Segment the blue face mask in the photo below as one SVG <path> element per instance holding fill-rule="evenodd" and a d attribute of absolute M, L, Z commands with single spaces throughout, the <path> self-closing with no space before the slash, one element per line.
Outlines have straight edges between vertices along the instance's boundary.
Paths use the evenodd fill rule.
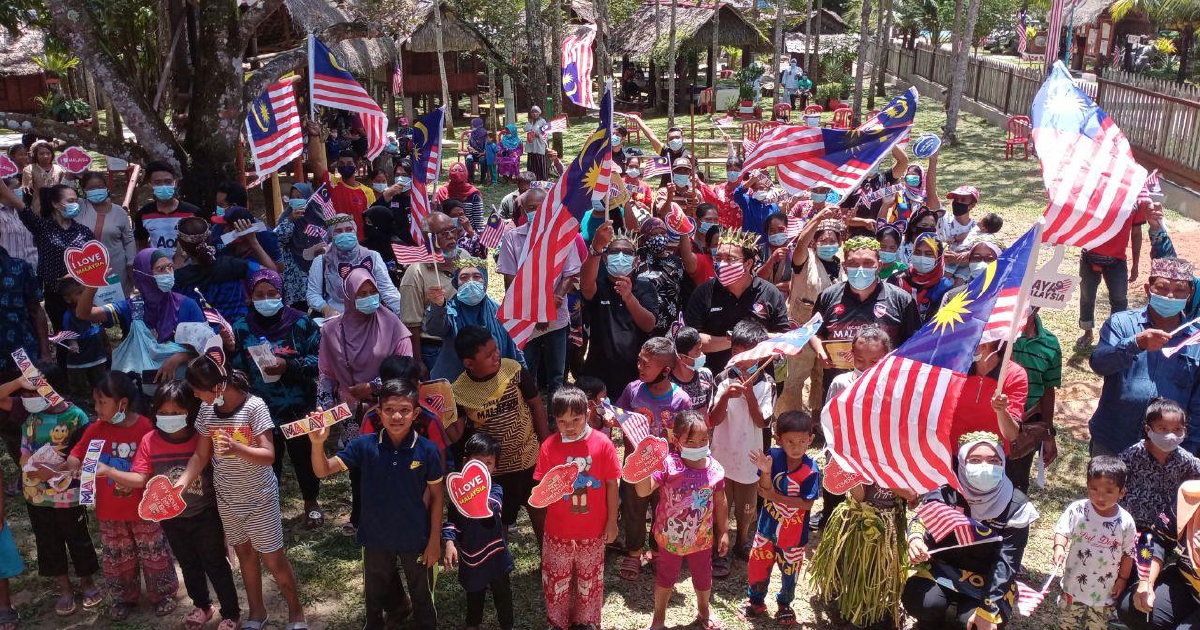
<path fill-rule="evenodd" d="M 126 420 L 127 416 L 125 410 L 121 410 L 114 413 L 114 415 L 110 419 L 110 424 L 118 425 L 122 423 Z"/>
<path fill-rule="evenodd" d="M 109 193 L 108 189 L 92 189 L 85 192 L 85 196 L 89 202 L 96 203 L 101 203 L 105 201 L 109 198 Z"/>
<path fill-rule="evenodd" d="M 838 245 L 818 245 L 816 248 L 816 252 L 819 259 L 826 261 L 832 261 L 836 256 L 840 248 Z"/>
<path fill-rule="evenodd" d="M 894 263 L 897 259 L 897 252 L 881 250 L 879 252 L 879 257 L 881 262 L 887 264 Z"/>
<path fill-rule="evenodd" d="M 811 193 L 810 198 L 813 203 L 824 203 L 827 201 L 828 193 Z"/>
<path fill-rule="evenodd" d="M 857 290 L 865 290 L 876 282 L 877 277 L 875 269 L 859 268 L 847 268 L 847 280 L 852 287 Z"/>
<path fill-rule="evenodd" d="M 469 306 L 475 306 L 479 304 L 483 301 L 486 292 L 483 283 L 479 281 L 471 280 L 459 286 L 456 295 L 459 300 Z"/>
<path fill-rule="evenodd" d="M 160 201 L 166 201 L 172 199 L 175 194 L 175 185 L 159 185 L 157 186 L 153 186 L 153 196 Z"/>
<path fill-rule="evenodd" d="M 398 176 L 394 179 L 396 184 L 400 185 L 402 191 L 407 191 L 411 189 L 412 179 L 411 177 L 403 176 Z"/>
<path fill-rule="evenodd" d="M 609 274 L 615 276 L 627 276 L 632 274 L 634 257 L 630 254 L 626 253 L 612 253 L 607 256 L 606 267 Z"/>
<path fill-rule="evenodd" d="M 988 463 L 980 463 L 976 464 L 968 463 L 965 468 L 964 475 L 967 484 L 979 492 L 986 493 L 996 488 L 1002 480 L 1004 473 L 1004 467 Z"/>
<path fill-rule="evenodd" d="M 741 172 L 740 170 L 727 170 L 727 181 L 731 182 L 735 182 L 740 178 Z"/>
<path fill-rule="evenodd" d="M 1149 293 L 1149 306 L 1162 317 L 1170 318 L 1180 314 L 1186 305 L 1187 300 L 1185 299 L 1159 295 L 1154 293 Z"/>
<path fill-rule="evenodd" d="M 291 198 L 288 203 L 290 208 L 294 210 L 298 210 L 304 208 L 307 204 L 307 200 L 303 198 Z"/>
<path fill-rule="evenodd" d="M 706 355 L 702 353 L 697 357 L 691 359 L 692 362 L 691 367 L 694 370 L 698 370 L 704 367 L 706 363 Z"/>
<path fill-rule="evenodd" d="M 919 186 L 921 182 L 921 179 L 919 175 L 907 175 L 905 178 L 905 182 L 908 186 L 913 187 Z"/>
<path fill-rule="evenodd" d="M 386 190 L 387 186 L 386 183 L 373 182 L 371 185 L 372 190 L 377 193 L 381 193 Z"/>
<path fill-rule="evenodd" d="M 265 317 L 271 317 L 279 313 L 283 307 L 282 298 L 275 298 L 273 299 L 255 300 L 253 303 L 255 310 Z"/>
<path fill-rule="evenodd" d="M 526 214 L 526 219 L 529 224 L 534 223 L 536 215 L 536 211 L 528 211 Z"/>
<path fill-rule="evenodd" d="M 969 263 L 968 267 L 969 269 L 969 278 L 973 279 L 979 276 L 986 270 L 989 263 L 981 261 Z"/>
<path fill-rule="evenodd" d="M 155 274 L 154 277 L 156 284 L 161 291 L 166 292 L 170 292 L 173 288 L 175 279 L 173 273 L 165 273 L 161 274 Z"/>
<path fill-rule="evenodd" d="M 66 203 L 62 211 L 63 216 L 70 219 L 75 217 L 79 215 L 80 211 L 80 205 L 77 203 Z"/>
<path fill-rule="evenodd" d="M 933 257 L 925 256 L 914 256 L 911 259 L 914 270 L 923 274 L 931 272 L 935 268 L 937 260 Z"/>
<path fill-rule="evenodd" d="M 685 174 L 672 174 L 672 181 L 677 187 L 681 187 L 685 188 L 690 186 L 690 176 Z"/>
<path fill-rule="evenodd" d="M 619 136 L 614 135 L 611 139 L 611 143 L 613 147 L 616 147 L 620 145 L 622 141 L 621 137 Z"/>
<path fill-rule="evenodd" d="M 639 178 L 641 174 L 641 169 L 634 167 L 626 169 L 625 174 L 629 177 L 635 179 Z"/>
<path fill-rule="evenodd" d="M 380 295 L 377 294 L 369 296 L 355 299 L 355 305 L 356 309 L 363 314 L 370 315 L 376 312 L 380 306 Z"/>
<path fill-rule="evenodd" d="M 701 461 L 710 456 L 710 447 L 707 445 L 700 447 L 680 447 L 680 456 L 684 459 L 690 461 Z"/>
<path fill-rule="evenodd" d="M 778 247 L 782 246 L 788 242 L 788 235 L 783 232 L 768 235 L 768 241 L 771 246 Z"/>
<path fill-rule="evenodd" d="M 344 232 L 333 235 L 333 244 L 340 250 L 344 251 L 348 251 L 354 248 L 358 243 L 356 234 L 352 232 Z"/>
<path fill-rule="evenodd" d="M 707 235 L 711 229 L 718 226 L 718 223 L 701 222 L 699 226 L 699 231 L 700 235 Z"/>

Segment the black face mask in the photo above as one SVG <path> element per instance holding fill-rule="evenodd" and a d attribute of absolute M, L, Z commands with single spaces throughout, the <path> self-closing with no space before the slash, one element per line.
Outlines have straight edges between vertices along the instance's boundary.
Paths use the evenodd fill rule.
<path fill-rule="evenodd" d="M 957 216 L 961 216 L 969 213 L 971 208 L 968 204 L 962 203 L 963 202 L 954 201 L 952 204 L 952 208 L 953 214 Z"/>

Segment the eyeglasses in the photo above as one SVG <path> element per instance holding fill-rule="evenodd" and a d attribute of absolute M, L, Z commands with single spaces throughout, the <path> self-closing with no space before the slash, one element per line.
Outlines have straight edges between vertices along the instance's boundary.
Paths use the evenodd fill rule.
<path fill-rule="evenodd" d="M 728 264 L 739 264 L 744 262 L 745 258 L 736 258 L 716 256 L 713 261 L 717 263 Z"/>

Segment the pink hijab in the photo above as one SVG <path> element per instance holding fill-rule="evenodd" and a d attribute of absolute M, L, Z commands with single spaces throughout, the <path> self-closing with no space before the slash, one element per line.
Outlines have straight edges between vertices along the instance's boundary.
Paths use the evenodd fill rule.
<path fill-rule="evenodd" d="M 357 401 L 348 390 L 356 384 L 370 381 L 379 376 L 379 367 L 384 359 L 395 354 L 412 356 L 411 333 L 392 311 L 382 306 L 369 316 L 355 309 L 353 297 L 364 283 L 375 281 L 369 270 L 362 267 L 353 267 L 343 281 L 343 289 L 348 297 L 345 313 L 325 323 L 322 331 L 318 366 L 320 374 L 336 383 L 342 401 Z"/>

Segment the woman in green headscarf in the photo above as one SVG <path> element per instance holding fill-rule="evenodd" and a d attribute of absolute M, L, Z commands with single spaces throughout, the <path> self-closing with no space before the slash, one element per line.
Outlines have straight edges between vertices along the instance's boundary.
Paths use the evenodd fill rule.
<path fill-rule="evenodd" d="M 520 160 L 522 153 L 522 141 L 515 123 L 506 125 L 500 139 L 500 152 L 497 158 L 497 166 L 499 175 L 507 181 L 516 179 L 520 171 Z"/>

